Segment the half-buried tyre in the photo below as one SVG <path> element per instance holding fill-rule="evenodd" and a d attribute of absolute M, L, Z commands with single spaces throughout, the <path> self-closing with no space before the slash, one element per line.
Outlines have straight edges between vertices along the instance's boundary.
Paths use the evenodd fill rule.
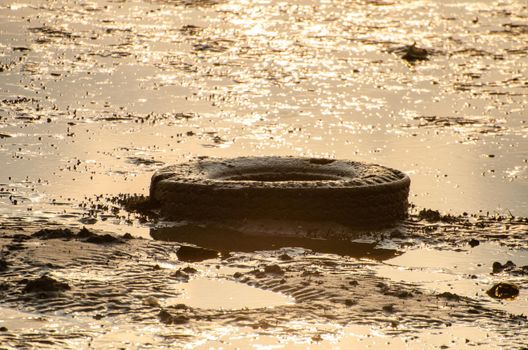
<path fill-rule="evenodd" d="M 232 159 L 210 158 L 201 158 L 161 169 L 153 175 L 150 190 L 150 198 L 159 205 L 163 217 L 176 220 L 191 219 L 195 220 L 250 219 L 301 220 L 316 221 L 330 221 L 357 227 L 375 227 L 388 226 L 404 218 L 407 214 L 410 180 L 407 175 L 397 170 L 377 165 L 350 161 L 314 158 L 272 157 L 241 157 Z"/>

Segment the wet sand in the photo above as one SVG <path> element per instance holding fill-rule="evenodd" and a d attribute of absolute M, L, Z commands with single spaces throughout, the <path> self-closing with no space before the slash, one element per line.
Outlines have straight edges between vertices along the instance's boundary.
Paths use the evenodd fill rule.
<path fill-rule="evenodd" d="M 271 346 L 290 349 L 368 348 L 523 348 L 526 343 L 527 288 L 528 144 L 526 119 L 528 62 L 527 5 L 518 1 L 412 1 L 292 1 L 288 2 L 180 1 L 7 1 L 0 3 L 0 292 L 0 348 L 187 348 Z M 411 178 L 411 217 L 398 227 L 384 231 L 358 233 L 332 223 L 199 222 L 168 224 L 151 213 L 130 212 L 129 195 L 146 196 L 152 173 L 163 166 L 198 156 L 232 157 L 282 155 L 325 157 L 377 163 L 405 171 Z M 515 283 L 521 292 L 514 300 L 495 300 L 485 292 L 498 282 Z M 29 293 L 44 274 L 54 278 L 58 292 Z M 43 228 L 60 229 L 57 238 L 30 236 Z M 185 262 L 190 253 L 210 260 Z M 203 289 L 214 289 L 218 296 L 207 300 Z M 179 251 L 183 243 L 204 248 Z"/>
<path fill-rule="evenodd" d="M 252 344 L 274 344 L 286 348 L 333 348 L 355 343 L 359 346 L 393 345 L 397 348 L 416 348 L 436 340 L 438 346 L 453 346 L 464 335 L 464 346 L 523 348 L 526 338 L 528 302 L 527 295 L 528 255 L 523 245 L 501 246 L 504 234 L 523 238 L 528 226 L 526 220 L 479 218 L 470 223 L 466 218 L 451 218 L 450 222 L 430 222 L 414 214 L 401 227 L 383 232 L 349 232 L 353 240 L 342 240 L 332 247 L 321 242 L 321 237 L 313 238 L 314 230 L 284 231 L 276 237 L 277 247 L 258 244 L 270 235 L 246 229 L 238 234 L 239 247 L 246 243 L 246 248 L 230 250 L 218 237 L 226 227 L 219 224 L 201 225 L 201 234 L 191 227 L 155 229 L 151 234 L 159 240 L 112 236 L 83 229 L 53 228 L 31 232 L 17 228 L 3 229 L 1 239 L 3 268 L 1 289 L 3 317 L 0 321 L 2 345 L 8 348 L 30 347 L 73 348 L 165 347 L 238 346 L 248 347 Z M 513 300 L 495 300 L 485 293 L 497 282 L 513 283 L 521 289 L 521 295 Z M 495 259 L 503 264 L 510 259 L 515 265 L 499 271 L 493 265 Z M 476 242 L 473 238 L 476 230 L 495 233 Z M 297 240 L 297 244 L 280 245 L 282 239 Z M 348 244 L 358 249 L 342 250 Z M 185 247 L 194 253 L 181 254 Z M 35 284 L 46 276 L 46 283 Z M 473 336 L 484 332 L 486 337 Z"/>

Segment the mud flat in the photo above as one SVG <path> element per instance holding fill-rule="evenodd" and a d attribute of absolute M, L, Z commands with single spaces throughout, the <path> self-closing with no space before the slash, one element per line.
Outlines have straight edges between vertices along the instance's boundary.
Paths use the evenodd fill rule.
<path fill-rule="evenodd" d="M 238 241 L 260 242 L 229 248 L 229 243 L 220 244 L 212 236 L 228 229 L 217 224 L 201 224 L 201 232 L 191 225 L 151 230 L 154 237 L 165 241 L 96 233 L 84 228 L 3 228 L 0 240 L 2 255 L 0 267 L 2 307 L 0 340 L 3 348 L 38 347 L 60 348 L 195 347 L 218 344 L 246 346 L 253 344 L 273 344 L 289 348 L 308 346 L 315 348 L 344 347 L 348 344 L 382 344 L 405 348 L 438 342 L 439 346 L 462 346 L 524 348 L 528 334 L 526 315 L 503 306 L 515 302 L 517 307 L 526 307 L 527 269 L 528 257 L 516 233 L 526 232 L 527 224 L 524 219 L 491 218 L 470 220 L 466 217 L 426 217 L 423 212 L 414 214 L 399 228 L 382 232 L 356 234 L 353 240 L 340 241 L 350 249 L 338 250 L 326 240 L 294 234 L 281 247 L 282 237 L 276 237 L 277 247 L 272 247 L 261 237 L 232 230 Z M 520 296 L 515 300 L 495 300 L 484 293 L 496 281 L 514 281 L 520 288 Z M 461 273 L 453 272 L 453 266 L 442 266 L 442 261 L 455 261 L 451 258 L 427 260 L 429 253 L 421 254 L 423 264 L 418 260 L 424 245 L 435 252 L 450 252 L 461 257 L 459 263 L 468 265 Z M 468 252 L 485 246 L 495 252 L 497 259 L 517 260 L 515 267 L 510 264 L 493 265 L 482 255 L 467 259 Z M 476 243 L 469 236 L 476 227 L 491 234 Z M 412 259 L 414 265 L 397 260 L 406 258 L 406 254 L 419 254 Z M 430 285 L 441 286 L 445 276 L 450 276 L 444 290 L 436 290 Z M 471 275 L 466 272 L 478 265 L 482 268 Z M 237 294 L 248 296 L 245 300 L 233 301 Z M 476 286 L 459 282 L 478 282 Z M 503 247 L 496 242 L 509 243 Z M 467 334 L 462 343 L 460 336 Z"/>

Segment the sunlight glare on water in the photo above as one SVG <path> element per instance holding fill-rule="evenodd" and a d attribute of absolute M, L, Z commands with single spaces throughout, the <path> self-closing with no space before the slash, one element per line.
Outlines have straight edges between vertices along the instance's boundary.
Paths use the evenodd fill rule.
<path fill-rule="evenodd" d="M 175 288 L 183 295 L 179 297 L 166 300 L 165 303 L 169 305 L 184 304 L 194 308 L 215 309 L 233 309 L 256 308 L 271 307 L 289 304 L 293 304 L 294 300 L 281 294 L 263 290 L 232 281 L 206 278 L 196 278 L 187 283 L 179 285 Z"/>

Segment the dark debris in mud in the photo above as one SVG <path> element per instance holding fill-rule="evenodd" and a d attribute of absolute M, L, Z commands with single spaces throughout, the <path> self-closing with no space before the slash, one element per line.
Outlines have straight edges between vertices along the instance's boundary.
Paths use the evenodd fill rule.
<path fill-rule="evenodd" d="M 417 46 L 415 41 L 413 44 L 389 49 L 389 52 L 399 54 L 402 59 L 410 63 L 414 63 L 418 61 L 423 61 L 428 60 L 430 55 L 431 55 L 431 51 Z"/>
<path fill-rule="evenodd" d="M 46 295 L 46 293 L 55 292 L 61 292 L 72 289 L 67 283 L 58 281 L 53 278 L 46 275 L 44 275 L 36 279 L 29 280 L 26 284 L 22 291 L 25 293 L 38 293 L 41 295 Z"/>
<path fill-rule="evenodd" d="M 73 232 L 73 231 L 67 228 L 61 229 L 63 228 L 58 228 L 60 229 L 43 229 L 36 232 L 31 236 L 41 239 L 56 239 L 60 238 L 67 239 L 72 239 L 76 237 L 76 236 Z"/>
<path fill-rule="evenodd" d="M 405 50 L 404 54 L 402 55 L 402 59 L 412 62 L 423 60 L 428 60 L 429 53 L 426 49 L 422 48 L 416 46 L 416 42 L 413 43 L 413 44 L 406 47 Z"/>
<path fill-rule="evenodd" d="M 511 299 L 516 298 L 519 294 L 519 287 L 514 284 L 505 282 L 501 282 L 496 284 L 486 291 L 486 292 L 490 297 L 498 299 Z"/>
<path fill-rule="evenodd" d="M 487 213 L 472 214 L 464 213 L 460 215 L 444 214 L 436 210 L 428 209 L 418 210 L 411 205 L 409 216 L 398 229 L 392 239 L 416 239 L 429 244 L 447 244 L 460 246 L 468 244 L 473 248 L 484 242 L 495 242 L 513 248 L 521 248 L 526 246 L 526 230 L 528 230 L 528 218 L 509 215 L 491 215 Z"/>
<path fill-rule="evenodd" d="M 509 275 L 517 276 L 528 275 L 528 265 L 518 267 L 515 263 L 510 260 L 509 260 L 504 264 L 499 263 L 501 262 L 496 261 L 493 263 L 492 268 L 492 273 L 495 274 L 507 273 Z"/>
<path fill-rule="evenodd" d="M 491 117 L 483 116 L 476 117 L 474 116 L 449 116 L 427 115 L 412 117 L 418 124 L 406 124 L 401 127 L 414 127 L 432 129 L 455 129 L 459 130 L 464 127 L 464 132 L 468 137 L 473 139 L 486 134 L 499 134 L 506 131 L 505 121 Z M 456 89 L 465 90 L 469 89 L 469 87 L 464 87 L 463 84 L 458 84 Z"/>
<path fill-rule="evenodd" d="M 180 325 L 189 323 L 190 319 L 185 315 L 181 314 L 171 314 L 169 311 L 165 310 L 161 310 L 159 314 L 158 315 L 159 318 L 162 323 L 167 324 Z"/>
<path fill-rule="evenodd" d="M 139 195 L 120 194 L 120 195 L 109 198 L 108 201 L 112 203 L 120 206 L 127 211 L 133 213 L 139 214 L 142 220 L 155 220 L 159 218 L 158 208 L 159 210 L 159 204 L 151 201 L 149 196 Z"/>
<path fill-rule="evenodd" d="M 463 298 L 462 297 L 454 293 L 448 292 L 444 292 L 437 295 L 439 296 L 437 297 L 452 301 L 459 301 Z"/>
<path fill-rule="evenodd" d="M 468 243 L 470 246 L 471 247 L 473 248 L 480 245 L 480 241 L 476 239 L 473 238 L 469 240 Z"/>
<path fill-rule="evenodd" d="M 7 262 L 4 258 L 0 258 L 0 272 L 6 271 L 7 270 L 9 266 Z"/>
<path fill-rule="evenodd" d="M 163 162 L 154 160 L 155 159 L 149 159 L 138 157 L 128 157 L 128 162 L 139 166 L 151 166 L 153 165 L 160 166 L 164 164 Z"/>
<path fill-rule="evenodd" d="M 113 316 L 125 317 L 133 324 L 151 324 L 156 321 L 167 327 L 191 326 L 198 329 L 228 325 L 254 328 L 258 332 L 272 329 L 275 334 L 290 334 L 297 332 L 286 325 L 294 318 L 317 324 L 335 323 L 345 326 L 350 323 L 372 324 L 390 329 L 391 334 L 409 334 L 423 328 L 441 328 L 456 322 L 472 322 L 476 319 L 491 326 L 511 331 L 511 327 L 522 327 L 524 321 L 518 318 L 512 319 L 502 312 L 485 308 L 478 301 L 451 293 L 431 294 L 412 284 L 390 281 L 377 276 L 371 269 L 374 263 L 344 257 L 276 250 L 264 254 L 232 253 L 222 259 L 214 261 L 214 266 L 244 268 L 248 272 L 241 271 L 224 277 L 240 283 L 271 291 L 282 293 L 295 299 L 294 304 L 270 308 L 233 310 L 198 309 L 182 304 L 163 306 L 163 299 L 176 297 L 178 293 L 174 288 L 175 283 L 186 283 L 200 272 L 200 267 L 207 261 L 190 264 L 182 264 L 181 250 L 194 261 L 218 257 L 218 252 L 206 248 L 186 246 L 177 243 L 128 238 L 119 245 L 96 245 L 89 243 L 88 238 L 107 236 L 95 235 L 86 228 L 77 233 L 67 227 L 36 231 L 32 235 L 14 234 L 0 236 L 0 244 L 5 247 L 11 244 L 23 245 L 25 249 L 8 251 L 9 269 L 2 271 L 3 281 L 0 295 L 4 306 L 46 314 L 62 312 L 68 315 L 84 315 L 100 321 Z M 155 262 L 170 261 L 178 267 L 173 270 Z M 92 278 L 90 274 L 108 276 L 113 283 Z M 79 334 L 74 337 L 89 337 L 89 334 Z M 395 316 L 400 327 L 394 328 Z M 27 244 L 36 239 L 40 244 Z M 269 319 L 276 320 L 264 326 Z"/>
<path fill-rule="evenodd" d="M 84 226 L 76 235 L 71 229 L 67 228 L 50 229 L 48 228 L 42 229 L 34 233 L 32 236 L 39 239 L 61 239 L 70 240 L 75 239 L 83 241 L 88 243 L 101 244 L 122 243 L 124 242 L 123 238 L 119 238 L 108 234 L 98 234 L 93 232 L 89 230 Z"/>

